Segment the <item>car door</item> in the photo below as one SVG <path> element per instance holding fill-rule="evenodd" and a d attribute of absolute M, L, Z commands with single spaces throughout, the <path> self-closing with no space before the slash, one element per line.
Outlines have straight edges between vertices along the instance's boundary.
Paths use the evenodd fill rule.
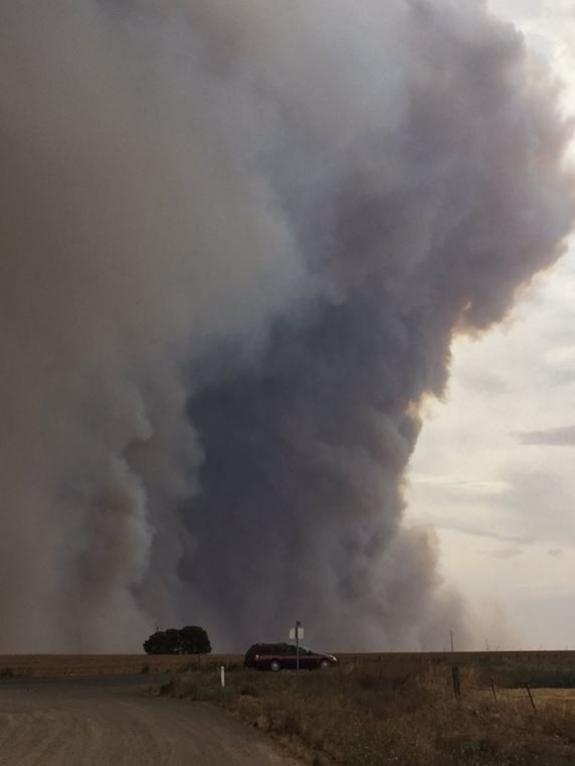
<path fill-rule="evenodd" d="M 295 669 L 297 664 L 297 652 L 296 647 L 292 645 L 286 644 L 284 647 L 284 653 L 282 661 L 282 666 L 288 669 Z"/>
<path fill-rule="evenodd" d="M 284 646 L 280 644 L 269 646 L 268 653 L 266 659 L 266 666 L 269 667 L 272 662 L 278 662 L 280 665 L 280 667 L 286 667 L 285 662 L 285 653 Z"/>
<path fill-rule="evenodd" d="M 299 665 L 300 669 L 308 669 L 313 666 L 313 653 L 303 647 L 299 647 Z M 293 646 L 294 656 L 294 667 L 297 667 L 297 647 Z"/>
<path fill-rule="evenodd" d="M 317 667 L 318 663 L 318 659 L 317 655 L 313 652 L 307 649 L 303 649 L 300 658 L 300 668 L 311 669 Z"/>

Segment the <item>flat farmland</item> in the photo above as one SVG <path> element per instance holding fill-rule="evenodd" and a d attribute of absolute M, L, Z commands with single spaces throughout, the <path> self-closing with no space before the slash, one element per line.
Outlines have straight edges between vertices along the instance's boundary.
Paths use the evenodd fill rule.
<path fill-rule="evenodd" d="M 223 664 L 228 665 L 239 660 L 239 656 L 225 655 L 192 656 L 186 655 L 149 655 L 141 654 L 121 655 L 103 654 L 93 655 L 39 654 L 37 655 L 0 655 L 0 677 L 55 678 L 82 678 L 113 677 L 143 673 L 164 673 L 177 672 L 190 667 L 206 668 Z"/>
<path fill-rule="evenodd" d="M 495 651 L 491 652 L 422 652 L 337 653 L 342 668 L 370 668 L 381 676 L 399 677 L 426 669 L 430 666 L 448 664 L 472 669 L 496 676 L 505 687 L 529 683 L 534 686 L 575 688 L 575 651 Z M 197 669 L 211 669 L 222 665 L 233 671 L 243 664 L 243 654 L 179 655 L 111 654 L 62 654 L 0 655 L 0 677 L 63 678 L 111 677 L 144 673 L 169 673 Z"/>

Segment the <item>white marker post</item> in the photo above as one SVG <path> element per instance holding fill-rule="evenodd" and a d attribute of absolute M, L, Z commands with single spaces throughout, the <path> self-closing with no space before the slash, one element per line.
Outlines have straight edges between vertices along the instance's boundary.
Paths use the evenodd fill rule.
<path fill-rule="evenodd" d="M 225 668 L 224 666 L 220 666 L 220 675 L 221 687 L 225 689 Z"/>

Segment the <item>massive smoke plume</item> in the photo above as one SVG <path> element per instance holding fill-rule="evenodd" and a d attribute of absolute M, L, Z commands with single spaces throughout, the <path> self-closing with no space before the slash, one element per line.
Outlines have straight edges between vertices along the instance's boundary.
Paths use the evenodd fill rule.
<path fill-rule="evenodd" d="M 335 648 L 434 647 L 445 614 L 457 620 L 458 604 L 439 588 L 432 540 L 402 525 L 401 479 L 419 431 L 417 408 L 423 396 L 444 391 L 453 333 L 482 330 L 505 315 L 519 286 L 557 257 L 573 211 L 569 180 L 560 167 L 568 132 L 556 113 L 554 89 L 525 51 L 521 38 L 474 0 L 242 0 L 46 0 L 41 3 L 0 1 L 0 361 L 0 616 L 0 651 L 135 649 L 154 625 L 195 621 L 208 627 L 220 648 L 238 648 L 254 638 L 283 637 L 293 618 L 303 619 L 315 639 Z"/>

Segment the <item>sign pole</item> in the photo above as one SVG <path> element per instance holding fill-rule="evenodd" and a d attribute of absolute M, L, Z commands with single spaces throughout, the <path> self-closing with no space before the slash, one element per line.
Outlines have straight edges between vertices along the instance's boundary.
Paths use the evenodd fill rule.
<path fill-rule="evenodd" d="M 296 673 L 299 673 L 300 665 L 300 652 L 299 645 L 300 625 L 301 625 L 300 621 L 296 621 L 295 631 L 296 643 Z"/>

